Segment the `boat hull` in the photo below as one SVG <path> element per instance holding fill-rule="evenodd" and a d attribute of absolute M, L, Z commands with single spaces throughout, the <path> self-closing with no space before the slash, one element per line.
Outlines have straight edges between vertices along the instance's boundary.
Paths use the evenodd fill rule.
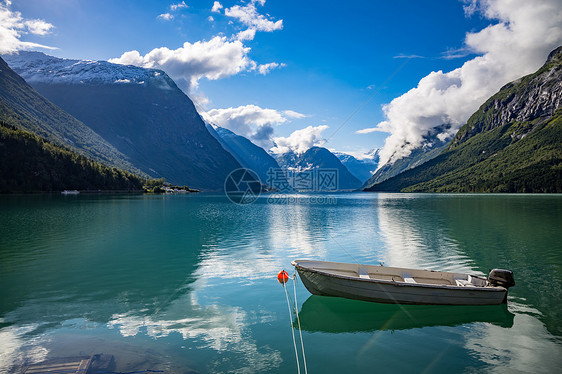
<path fill-rule="evenodd" d="M 457 287 L 417 284 L 410 284 L 401 282 L 381 281 L 374 279 L 364 279 L 328 274 L 312 269 L 307 269 L 298 265 L 294 264 L 303 283 L 309 292 L 316 295 L 341 297 L 351 299 L 382 303 L 430 305 L 496 305 L 506 302 L 507 289 L 500 287 Z"/>

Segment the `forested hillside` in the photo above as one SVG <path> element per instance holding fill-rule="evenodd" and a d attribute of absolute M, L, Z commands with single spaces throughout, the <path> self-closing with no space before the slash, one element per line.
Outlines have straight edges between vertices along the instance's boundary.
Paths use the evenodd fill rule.
<path fill-rule="evenodd" d="M 0 192 L 40 192 L 47 191 L 78 190 L 142 190 L 145 179 L 125 171 L 98 163 L 74 152 L 54 144 L 30 132 L 19 129 L 0 121 Z"/>

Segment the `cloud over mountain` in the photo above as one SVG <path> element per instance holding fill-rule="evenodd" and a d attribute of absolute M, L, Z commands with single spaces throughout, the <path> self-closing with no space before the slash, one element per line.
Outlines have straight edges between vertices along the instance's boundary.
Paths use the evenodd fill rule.
<path fill-rule="evenodd" d="M 468 17 L 477 12 L 492 23 L 483 30 L 466 34 L 463 49 L 478 55 L 451 72 L 435 71 L 420 80 L 417 86 L 383 107 L 386 120 L 378 124 L 376 128 L 359 130 L 359 134 L 374 131 L 382 131 L 390 133 L 380 153 L 380 165 L 397 160 L 410 154 L 412 150 L 421 146 L 426 135 L 436 135 L 439 139 L 444 140 L 454 135 L 458 130 L 488 97 L 508 82 L 530 73 L 542 65 L 549 52 L 562 43 L 562 4 L 557 0 L 543 0 L 530 2 L 526 0 L 472 0 L 464 8 Z"/>
<path fill-rule="evenodd" d="M 234 108 L 212 109 L 202 114 L 205 120 L 210 123 L 228 129 L 253 141 L 264 148 L 269 148 L 272 144 L 272 138 L 274 131 L 274 126 L 288 122 L 292 118 L 298 119 L 306 117 L 303 114 L 288 110 L 286 111 L 279 111 L 274 109 L 264 108 L 254 105 L 247 105 Z"/>
<path fill-rule="evenodd" d="M 312 147 L 315 146 L 322 146 L 326 141 L 322 136 L 322 132 L 330 127 L 326 125 L 319 126 L 309 126 L 303 129 L 295 131 L 287 137 L 277 137 L 273 138 L 275 145 L 271 150 L 274 154 L 283 154 L 292 151 L 298 154 L 302 154 Z"/>
<path fill-rule="evenodd" d="M 119 58 L 110 59 L 109 62 L 120 64 L 162 69 L 178 83 L 184 91 L 190 91 L 198 87 L 198 81 L 204 77 L 210 80 L 214 80 L 234 75 L 247 70 L 256 70 L 257 64 L 248 56 L 250 49 L 237 40 L 229 40 L 224 36 L 216 36 L 208 41 L 198 41 L 194 43 L 185 42 L 182 47 L 173 50 L 166 47 L 156 48 L 143 56 L 136 50 L 126 52 Z"/>

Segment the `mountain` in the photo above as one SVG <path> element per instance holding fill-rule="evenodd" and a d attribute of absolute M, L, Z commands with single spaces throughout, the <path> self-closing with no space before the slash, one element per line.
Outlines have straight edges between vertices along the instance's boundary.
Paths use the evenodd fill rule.
<path fill-rule="evenodd" d="M 434 134 L 426 136 L 421 147 L 415 149 L 407 156 L 397 160 L 392 163 L 387 163 L 382 166 L 366 180 L 363 187 L 369 187 L 377 183 L 380 183 L 402 172 L 418 166 L 438 156 L 448 146 L 450 139 L 442 141 L 435 135 L 441 132 L 436 130 Z"/>
<path fill-rule="evenodd" d="M 368 158 L 358 159 L 351 155 L 345 153 L 339 152 L 333 152 L 333 153 L 349 171 L 354 177 L 363 182 L 367 181 L 375 172 L 377 170 L 379 158 L 378 154 L 379 150 L 375 149 L 369 153 Z"/>
<path fill-rule="evenodd" d="M 34 192 L 72 190 L 142 190 L 146 180 L 133 174 L 95 162 L 83 156 L 54 144 L 32 133 L 7 124 L 0 121 L 0 193 L 15 192 Z"/>
<path fill-rule="evenodd" d="M 128 158 L 133 165 L 152 177 L 165 177 L 170 183 L 210 190 L 218 190 L 223 188 L 226 177 L 232 170 L 240 168 L 240 164 L 219 143 L 207 130 L 193 103 L 162 70 L 114 64 L 103 61 L 85 61 L 60 59 L 37 52 L 20 52 L 4 56 L 8 64 L 41 94 L 88 126 Z"/>
<path fill-rule="evenodd" d="M 255 172 L 258 176 L 263 184 L 268 185 L 272 174 L 279 166 L 274 158 L 270 155 L 262 148 L 254 144 L 248 139 L 222 127 L 214 127 L 207 124 L 207 129 L 219 142 L 242 166 Z"/>
<path fill-rule="evenodd" d="M 481 106 L 458 132 L 447 149 L 434 159 L 367 189 L 371 191 L 442 192 L 562 192 L 562 46 L 550 53 L 544 66 L 535 73 L 519 79 L 504 86 Z"/>
<path fill-rule="evenodd" d="M 11 125 L 21 130 L 25 130 L 36 134 L 55 144 L 68 148 L 92 159 L 112 166 L 116 166 L 137 173 L 142 173 L 133 166 L 127 157 L 86 125 L 52 103 L 36 91 L 28 84 L 0 58 L 0 120 L 5 124 Z"/>
<path fill-rule="evenodd" d="M 277 162 L 281 168 L 286 169 L 294 175 L 299 174 L 300 182 L 293 179 L 293 185 L 296 190 L 307 190 L 311 191 L 326 190 L 352 190 L 361 187 L 361 181 L 352 175 L 336 156 L 327 149 L 322 147 L 313 147 L 301 154 L 297 154 L 291 151 L 277 156 Z M 332 176 L 338 176 L 333 180 L 334 184 L 324 184 L 324 182 L 330 182 Z M 310 189 L 308 182 L 312 182 L 315 185 Z M 311 179 L 301 178 L 307 176 L 308 174 Z"/>

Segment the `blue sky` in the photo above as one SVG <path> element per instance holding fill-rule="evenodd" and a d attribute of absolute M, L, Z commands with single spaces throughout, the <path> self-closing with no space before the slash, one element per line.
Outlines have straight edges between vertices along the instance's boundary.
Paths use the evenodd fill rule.
<path fill-rule="evenodd" d="M 21 33 L 20 40 L 57 48 L 50 50 L 33 48 L 58 57 L 81 59 L 115 59 L 130 51 L 138 51 L 144 66 L 153 62 L 146 55 L 155 49 L 164 47 L 173 52 L 188 42 L 189 46 L 214 40 L 224 46 L 246 48 L 242 57 L 251 62 L 236 72 L 226 72 L 228 61 L 222 61 L 220 77 L 215 79 L 208 73 L 181 86 L 198 104 L 201 111 L 210 113 L 217 123 L 251 138 L 266 148 L 271 146 L 268 141 L 281 138 L 278 142 L 289 145 L 304 138 L 287 139 L 293 132 L 305 128 L 324 126 L 319 132 L 303 141 L 320 142 L 330 149 L 359 153 L 383 146 L 388 136 L 401 131 L 381 108 L 418 85 L 421 79 L 436 71 L 451 72 L 480 56 L 496 53 L 500 46 L 478 40 L 467 47 L 467 34 L 481 35 L 482 30 L 494 30 L 494 26 L 525 21 L 524 17 L 511 10 L 518 0 L 505 5 L 506 0 L 460 2 L 448 0 L 384 1 L 297 1 L 287 0 L 221 1 L 215 12 L 211 10 L 215 2 L 206 0 L 166 1 L 102 0 L 90 1 L 62 0 L 16 0 L 4 7 L 26 19 L 39 19 L 54 26 L 42 36 L 32 32 Z M 532 61 L 499 79 L 483 95 L 489 95 L 513 76 L 534 68 L 546 50 L 561 40 L 557 36 L 540 50 Z M 252 25 L 242 18 L 226 15 L 236 7 L 254 11 L 265 23 Z M 182 72 L 180 66 L 169 72 L 166 64 L 160 65 L 173 77 L 190 77 L 195 66 L 190 62 Z M 256 29 L 254 37 L 236 41 L 238 33 L 252 28 Z M 259 74 L 259 67 L 278 63 L 265 74 Z M 439 116 L 462 122 L 464 114 Z M 544 0 L 547 5 L 560 9 L 556 2 Z M 415 130 L 401 137 L 419 137 Z M 245 117 L 239 116 L 240 108 L 244 108 Z M 201 64 L 213 64 L 212 57 Z M 364 133 L 355 133 L 363 129 L 373 129 Z M 267 136 L 256 135 L 260 129 Z M 388 121 L 388 127 L 379 124 Z"/>

